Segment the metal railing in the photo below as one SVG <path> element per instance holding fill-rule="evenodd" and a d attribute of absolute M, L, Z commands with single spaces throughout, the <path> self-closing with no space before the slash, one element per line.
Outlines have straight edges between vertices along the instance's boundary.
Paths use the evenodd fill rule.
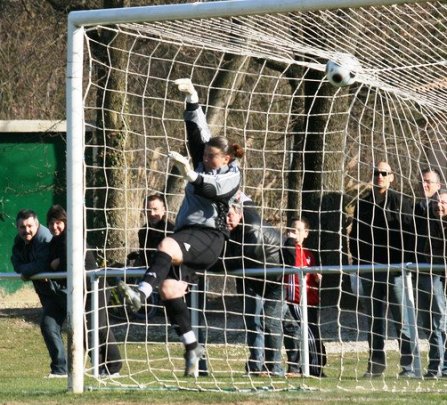
<path fill-rule="evenodd" d="M 407 312 L 405 317 L 410 334 L 413 358 L 413 366 L 416 377 L 422 378 L 422 371 L 414 295 L 411 274 L 416 271 L 427 270 L 436 273 L 445 273 L 446 269 L 444 265 L 432 265 L 425 263 L 403 263 L 388 265 L 383 264 L 365 265 L 335 265 L 306 267 L 300 268 L 294 267 L 255 268 L 232 271 L 229 275 L 242 277 L 246 276 L 253 277 L 262 277 L 267 273 L 271 276 L 283 276 L 287 274 L 298 274 L 300 281 L 302 319 L 300 346 L 303 375 L 309 376 L 309 368 L 308 333 L 307 326 L 307 290 L 304 286 L 305 274 L 310 273 L 332 274 L 353 273 L 358 274 L 376 272 L 384 272 L 401 273 L 403 284 L 403 295 L 402 310 Z M 143 277 L 146 268 L 126 267 L 128 268 L 103 268 L 85 271 L 90 280 L 92 298 L 91 321 L 93 333 L 92 353 L 91 357 L 94 377 L 99 375 L 99 360 L 98 309 L 99 278 L 104 277 L 123 277 L 134 278 Z M 199 327 L 198 305 L 200 292 L 194 284 L 191 289 L 191 321 L 196 334 Z M 29 280 L 48 279 L 63 279 L 68 275 L 64 272 L 46 272 L 32 276 Z M 0 280 L 20 280 L 22 275 L 14 273 L 0 273 Z"/>

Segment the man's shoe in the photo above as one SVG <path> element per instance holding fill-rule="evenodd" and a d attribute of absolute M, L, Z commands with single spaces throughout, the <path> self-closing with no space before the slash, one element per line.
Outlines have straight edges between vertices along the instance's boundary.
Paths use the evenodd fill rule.
<path fill-rule="evenodd" d="M 399 373 L 398 378 L 416 378 L 416 376 L 414 372 L 409 370 L 404 370 Z"/>
<path fill-rule="evenodd" d="M 286 377 L 291 378 L 298 378 L 302 377 L 302 373 L 300 368 L 298 367 L 288 367 L 286 374 Z"/>
<path fill-rule="evenodd" d="M 253 377 L 259 377 L 261 375 L 261 371 L 246 371 L 243 375 L 242 373 L 242 377 L 246 378 Z"/>
<path fill-rule="evenodd" d="M 285 375 L 284 371 L 263 371 L 258 375 L 261 377 L 276 377 L 280 378 L 285 376 Z"/>
<path fill-rule="evenodd" d="M 441 376 L 439 374 L 433 371 L 428 371 L 427 373 L 423 375 L 423 378 L 426 379 L 437 379 Z"/>
<path fill-rule="evenodd" d="M 120 375 L 119 371 L 113 372 L 109 371 L 106 367 L 100 367 L 99 372 L 99 378 L 103 379 L 112 378 L 119 378 L 120 376 Z"/>
<path fill-rule="evenodd" d="M 320 372 L 320 373 L 311 374 L 310 373 L 311 377 L 320 378 L 327 378 L 327 376 L 324 372 Z"/>
<path fill-rule="evenodd" d="M 102 379 L 107 379 L 120 378 L 121 376 L 119 372 L 111 373 L 111 374 L 107 372 L 102 372 L 99 374 L 99 378 Z"/>
<path fill-rule="evenodd" d="M 69 377 L 66 375 L 68 374 L 59 374 L 52 373 L 48 374 L 45 378 L 50 379 L 60 379 Z"/>
<path fill-rule="evenodd" d="M 138 312 L 142 306 L 143 301 L 141 296 L 142 292 L 134 289 L 127 285 L 123 280 L 118 283 L 118 289 L 122 294 L 125 300 L 125 304 L 129 307 L 132 312 Z"/>
<path fill-rule="evenodd" d="M 385 369 L 385 365 L 381 364 L 372 364 L 370 361 L 368 364 L 367 370 L 363 376 L 363 378 L 370 379 L 376 378 L 380 378 L 384 376 Z"/>
<path fill-rule="evenodd" d="M 192 350 L 188 350 L 184 353 L 185 363 L 185 374 L 184 372 L 185 377 L 193 377 L 197 378 L 199 375 L 199 362 L 201 358 L 202 358 L 204 354 L 204 350 L 203 346 L 199 344 L 196 348 Z"/>
<path fill-rule="evenodd" d="M 287 372 L 286 375 L 287 378 L 299 378 L 303 377 L 302 373 L 298 372 L 293 372 L 293 371 L 291 372 Z"/>
<path fill-rule="evenodd" d="M 259 377 L 263 371 L 259 369 L 249 369 L 251 370 L 246 370 L 244 374 L 243 373 L 243 377 Z"/>
<path fill-rule="evenodd" d="M 382 372 L 375 372 L 367 371 L 363 376 L 363 378 L 367 379 L 371 379 L 383 377 L 384 373 Z"/>

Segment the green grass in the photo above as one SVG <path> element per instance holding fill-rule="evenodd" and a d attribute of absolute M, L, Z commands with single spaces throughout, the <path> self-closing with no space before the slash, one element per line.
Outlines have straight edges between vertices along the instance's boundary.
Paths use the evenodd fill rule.
<path fill-rule="evenodd" d="M 23 311 L 8 310 L 0 315 L 0 404 L 34 403 L 53 404 L 126 404 L 148 402 L 153 404 L 178 403 L 192 404 L 205 403 L 238 403 L 253 404 L 257 403 L 284 404 L 299 402 L 303 404 L 330 403 L 359 403 L 408 404 L 447 403 L 447 381 L 396 380 L 397 368 L 388 367 L 388 375 L 383 379 L 368 381 L 356 377 L 356 371 L 362 372 L 367 358 L 345 354 L 342 364 L 339 356 L 330 355 L 327 370 L 329 378 L 320 380 L 316 379 L 296 379 L 292 380 L 261 378 L 251 379 L 243 378 L 241 373 L 236 371 L 230 376 L 219 376 L 219 382 L 222 386 L 244 388 L 244 392 L 217 392 L 210 389 L 217 386 L 213 377 L 199 378 L 198 383 L 183 380 L 178 372 L 178 382 L 184 389 L 170 389 L 170 383 L 162 390 L 159 385 L 151 389 L 140 390 L 136 389 L 126 390 L 118 386 L 113 386 L 100 390 L 97 380 L 86 378 L 86 385 L 93 389 L 77 395 L 67 392 L 67 382 L 63 380 L 50 380 L 42 378 L 48 373 L 48 356 L 41 337 L 35 314 L 31 317 Z M 169 381 L 174 380 L 172 372 L 165 371 L 159 375 Z M 220 354 L 219 348 L 211 348 L 210 354 L 212 358 L 218 359 Z M 389 360 L 389 364 L 395 364 L 398 354 L 394 354 Z M 160 346 L 152 348 L 154 355 L 157 350 L 162 351 L 167 349 Z M 235 350 L 234 357 L 238 358 L 242 355 Z M 343 363 L 343 371 L 340 379 L 340 367 Z M 132 350 L 142 350 L 136 345 Z M 208 390 L 201 392 L 200 387 Z M 273 391 L 273 387 L 282 391 Z M 258 389 L 249 391 L 250 387 Z M 120 384 L 126 382 L 120 379 Z M 173 353 L 176 349 L 174 344 Z"/>

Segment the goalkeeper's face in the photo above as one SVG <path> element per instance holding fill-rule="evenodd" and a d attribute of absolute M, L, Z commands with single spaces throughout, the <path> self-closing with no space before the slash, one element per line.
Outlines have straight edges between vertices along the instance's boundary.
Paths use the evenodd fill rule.
<path fill-rule="evenodd" d="M 217 147 L 206 145 L 204 150 L 203 159 L 203 163 L 206 171 L 210 171 L 219 169 L 229 164 L 230 159 L 230 155 L 224 153 Z"/>

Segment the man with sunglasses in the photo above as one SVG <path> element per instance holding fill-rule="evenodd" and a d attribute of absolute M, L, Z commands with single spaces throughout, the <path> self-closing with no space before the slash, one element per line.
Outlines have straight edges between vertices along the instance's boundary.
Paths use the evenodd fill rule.
<path fill-rule="evenodd" d="M 381 161 L 373 169 L 373 187 L 366 197 L 359 197 L 356 205 L 350 237 L 350 250 L 352 255 L 353 263 L 362 265 L 385 264 L 390 265 L 403 263 L 408 260 L 414 230 L 412 226 L 413 222 L 412 207 L 411 201 L 390 187 L 395 177 L 390 166 L 387 162 Z M 368 333 L 369 355 L 368 367 L 364 377 L 371 378 L 383 376 L 386 366 L 386 358 L 384 348 L 387 322 L 385 318 L 388 307 L 393 317 L 401 354 L 400 363 L 402 370 L 399 377 L 415 377 L 412 367 L 412 351 L 410 335 L 403 318 L 402 304 L 403 300 L 403 280 L 400 272 L 390 271 L 375 271 L 373 267 L 371 272 L 361 273 L 364 296 L 362 301 L 366 306 L 365 310 L 368 316 Z"/>

